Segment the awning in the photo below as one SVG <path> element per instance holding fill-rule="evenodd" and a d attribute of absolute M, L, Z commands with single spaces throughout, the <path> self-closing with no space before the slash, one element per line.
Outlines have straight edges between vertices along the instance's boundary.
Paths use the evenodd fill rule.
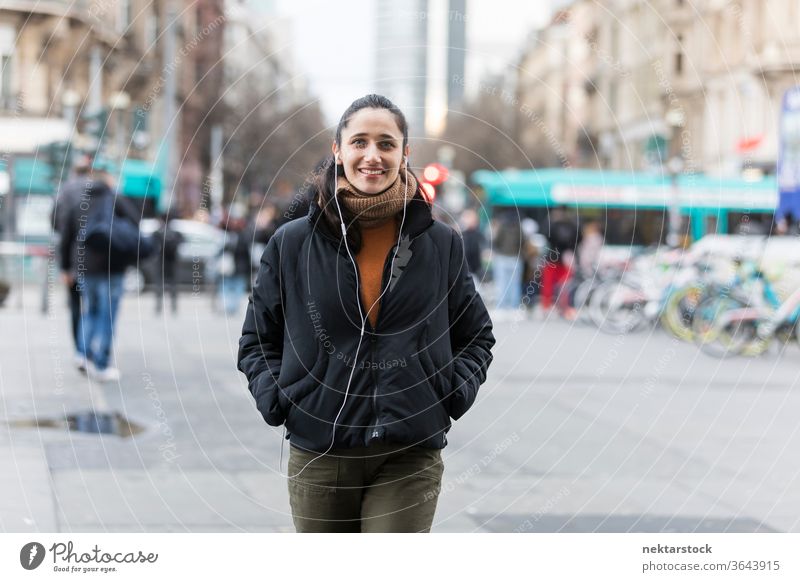
<path fill-rule="evenodd" d="M 50 165 L 34 157 L 25 157 L 15 156 L 13 159 L 14 166 L 13 185 L 12 191 L 16 194 L 53 194 L 54 188 L 52 181 L 52 170 Z M 7 164 L 0 164 L 0 171 L 7 177 Z"/>
<path fill-rule="evenodd" d="M 112 167 L 109 172 L 118 179 L 119 191 L 124 195 L 137 198 L 158 198 L 161 192 L 162 184 L 161 177 L 156 173 L 152 164 L 142 160 L 131 159 L 124 162 L 121 171 Z M 53 195 L 55 191 L 52 166 L 40 158 L 25 156 L 14 156 L 14 179 L 13 190 L 17 195 L 36 194 L 46 194 Z M 7 176 L 5 164 L 0 163 L 0 174 Z M 2 177 L 0 177 L 0 192 L 2 192 Z"/>
<path fill-rule="evenodd" d="M 123 163 L 119 190 L 123 194 L 127 196 L 142 198 L 156 198 L 160 197 L 162 186 L 162 181 L 160 176 L 156 173 L 154 165 L 146 161 L 133 159 L 128 159 Z"/>
<path fill-rule="evenodd" d="M 778 201 L 777 184 L 772 176 L 756 182 L 749 182 L 739 179 L 725 179 L 701 175 L 680 175 L 674 186 L 669 176 L 655 173 L 645 173 L 572 169 L 549 169 L 496 172 L 483 170 L 473 173 L 473 180 L 485 189 L 489 206 L 545 207 L 555 205 L 601 208 L 667 209 L 677 201 L 682 211 L 687 212 L 701 209 L 749 212 L 774 212 Z"/>
<path fill-rule="evenodd" d="M 761 134 L 754 136 L 740 139 L 736 144 L 736 152 L 741 154 L 751 152 L 756 149 L 760 146 L 764 139 L 764 134 Z"/>

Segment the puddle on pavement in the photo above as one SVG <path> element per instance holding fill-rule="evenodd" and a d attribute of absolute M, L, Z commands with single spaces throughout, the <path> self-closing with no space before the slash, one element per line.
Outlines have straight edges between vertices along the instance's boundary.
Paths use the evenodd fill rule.
<path fill-rule="evenodd" d="M 133 436 L 144 431 L 144 427 L 128 420 L 121 414 L 114 412 L 83 411 L 78 413 L 70 414 L 63 419 L 39 418 L 13 420 L 6 423 L 12 428 L 32 428 L 45 429 L 49 428 L 60 429 L 66 428 L 72 431 L 88 434 L 107 434 L 116 435 L 124 438 Z"/>

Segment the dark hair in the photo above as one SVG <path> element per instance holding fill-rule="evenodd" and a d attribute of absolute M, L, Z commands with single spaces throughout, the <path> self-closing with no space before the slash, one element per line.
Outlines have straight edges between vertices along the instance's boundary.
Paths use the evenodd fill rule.
<path fill-rule="evenodd" d="M 335 143 L 341 146 L 341 137 L 351 118 L 359 111 L 366 108 L 387 110 L 394 115 L 397 125 L 403 135 L 403 152 L 408 142 L 408 125 L 404 114 L 393 102 L 384 96 L 375 94 L 370 94 L 354 101 L 344 112 L 337 126 L 335 134 Z M 319 203 L 331 233 L 337 238 L 341 237 L 339 212 L 334 199 L 335 160 L 332 154 L 326 158 L 318 175 L 317 191 L 319 195 Z M 355 253 L 359 251 L 361 244 L 361 232 L 355 217 L 341 204 L 342 216 L 348 229 L 348 244 Z M 414 193 L 415 197 L 420 194 L 418 185 L 418 191 Z M 408 172 L 413 174 L 409 168 Z"/>
<path fill-rule="evenodd" d="M 336 129 L 335 138 L 336 145 L 341 145 L 341 136 L 342 132 L 347 126 L 353 115 L 362 109 L 368 108 L 377 109 L 385 109 L 394 115 L 397 124 L 403 135 L 403 142 L 402 146 L 404 150 L 408 142 L 408 125 L 405 117 L 401 110 L 389 99 L 381 95 L 374 94 L 370 94 L 354 101 L 343 114 Z"/>

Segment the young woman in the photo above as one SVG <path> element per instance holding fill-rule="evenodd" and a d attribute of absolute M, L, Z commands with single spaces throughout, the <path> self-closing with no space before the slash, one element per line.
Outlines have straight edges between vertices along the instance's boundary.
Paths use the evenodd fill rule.
<path fill-rule="evenodd" d="M 337 128 L 331 158 L 319 176 L 318 189 L 307 216 L 278 228 L 264 251 L 240 339 L 238 367 L 248 378 L 249 388 L 265 421 L 274 427 L 284 424 L 291 443 L 288 476 L 291 508 L 296 529 L 301 532 L 429 532 L 432 523 L 443 470 L 441 454 L 452 419 L 458 419 L 472 405 L 492 359 L 493 327 L 465 263 L 462 241 L 455 231 L 432 220 L 431 209 L 408 165 L 408 130 L 404 114 L 387 98 L 373 94 L 355 101 L 344 113 Z"/>

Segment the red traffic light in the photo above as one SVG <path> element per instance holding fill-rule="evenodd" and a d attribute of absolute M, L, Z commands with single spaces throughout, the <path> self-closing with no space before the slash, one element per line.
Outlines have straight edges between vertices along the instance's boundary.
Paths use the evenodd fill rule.
<path fill-rule="evenodd" d="M 449 175 L 448 169 L 443 165 L 439 163 L 431 163 L 424 168 L 422 177 L 423 181 L 434 186 L 438 185 L 446 181 Z"/>
<path fill-rule="evenodd" d="M 435 199 L 436 195 L 436 191 L 434 186 L 427 182 L 421 182 L 420 186 L 423 195 L 428 203 L 432 204 Z"/>

